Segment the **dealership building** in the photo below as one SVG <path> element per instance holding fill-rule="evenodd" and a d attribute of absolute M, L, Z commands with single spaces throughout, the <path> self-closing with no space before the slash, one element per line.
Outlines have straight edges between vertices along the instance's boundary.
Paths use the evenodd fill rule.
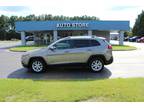
<path fill-rule="evenodd" d="M 22 45 L 26 45 L 26 38 L 25 38 L 27 33 L 31 33 L 34 37 L 35 43 L 44 43 L 48 44 L 61 38 L 68 36 L 78 36 L 82 35 L 83 36 L 90 35 L 94 35 L 102 37 L 105 37 L 109 42 L 110 38 L 110 32 L 117 31 L 119 34 L 119 44 L 122 45 L 123 45 L 124 33 L 125 31 L 129 31 L 130 29 L 129 25 L 129 21 L 102 21 L 86 20 L 66 21 L 68 20 L 64 21 L 22 21 L 16 22 L 16 31 L 20 33 L 21 33 L 21 37 Z"/>

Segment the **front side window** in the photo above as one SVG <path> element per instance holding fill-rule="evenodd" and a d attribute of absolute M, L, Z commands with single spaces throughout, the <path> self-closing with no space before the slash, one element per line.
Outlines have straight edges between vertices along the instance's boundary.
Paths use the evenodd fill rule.
<path fill-rule="evenodd" d="M 69 49 L 70 47 L 70 42 L 67 40 L 63 40 L 53 45 L 55 47 L 57 48 L 55 49 Z"/>

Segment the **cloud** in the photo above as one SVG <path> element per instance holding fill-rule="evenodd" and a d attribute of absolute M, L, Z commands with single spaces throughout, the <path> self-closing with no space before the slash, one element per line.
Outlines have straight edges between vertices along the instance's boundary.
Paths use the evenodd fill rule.
<path fill-rule="evenodd" d="M 11 12 L 18 12 L 29 11 L 30 10 L 29 7 L 23 6 L 0 6 L 0 11 Z"/>
<path fill-rule="evenodd" d="M 121 11 L 126 10 L 139 8 L 139 6 L 115 6 L 111 8 L 111 10 L 116 11 Z"/>

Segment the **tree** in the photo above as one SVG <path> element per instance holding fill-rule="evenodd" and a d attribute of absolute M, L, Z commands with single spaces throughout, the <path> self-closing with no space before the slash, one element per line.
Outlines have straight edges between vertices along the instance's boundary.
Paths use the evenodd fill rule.
<path fill-rule="evenodd" d="M 137 18 L 135 23 L 133 29 L 132 28 L 133 35 L 144 36 L 144 11 L 142 11 L 142 12 L 139 16 L 138 14 L 138 18 Z"/>
<path fill-rule="evenodd" d="M 9 19 L 8 24 L 9 22 L 10 30 L 15 30 L 15 23 L 18 19 L 18 17 L 16 16 L 11 16 Z"/>
<path fill-rule="evenodd" d="M 6 32 L 10 31 L 9 30 L 9 25 L 8 20 L 9 22 L 9 17 L 2 15 L 0 17 L 0 39 L 6 39 Z"/>
<path fill-rule="evenodd" d="M 127 31 L 125 32 L 124 33 L 124 37 L 132 36 L 132 32 L 130 30 L 129 32 Z"/>

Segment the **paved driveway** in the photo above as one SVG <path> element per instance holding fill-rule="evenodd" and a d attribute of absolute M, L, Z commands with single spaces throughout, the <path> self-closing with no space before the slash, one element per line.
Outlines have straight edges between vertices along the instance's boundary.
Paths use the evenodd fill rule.
<path fill-rule="evenodd" d="M 19 41 L 0 41 L 0 49 L 4 48 L 8 48 L 13 46 L 17 46 L 21 44 L 21 42 Z"/>
<path fill-rule="evenodd" d="M 115 51 L 113 52 L 114 58 L 115 59 L 113 64 L 108 66 L 106 66 L 112 73 L 112 74 L 111 78 L 120 77 L 144 77 L 144 43 L 135 43 L 125 42 L 125 45 L 129 45 L 137 47 L 139 49 L 132 51 Z"/>
<path fill-rule="evenodd" d="M 93 79 L 102 78 L 111 78 L 124 77 L 122 78 L 129 77 L 144 77 L 144 44 L 142 43 L 130 43 L 128 42 L 124 44 L 133 45 L 139 48 L 137 49 L 139 50 L 131 51 L 115 51 L 113 52 L 114 58 L 114 63 L 110 65 L 106 66 L 106 68 L 100 73 L 92 73 L 90 72 L 86 69 L 82 67 L 78 68 L 70 68 L 64 69 L 60 68 L 50 69 L 48 72 L 39 74 L 27 72 L 28 71 L 27 69 L 22 67 L 20 62 L 20 58 L 23 53 L 13 52 L 9 52 L 8 50 L 4 49 L 0 49 L 0 56 L 1 60 L 0 65 L 0 78 L 22 78 L 41 79 L 78 79 L 95 78 Z"/>

